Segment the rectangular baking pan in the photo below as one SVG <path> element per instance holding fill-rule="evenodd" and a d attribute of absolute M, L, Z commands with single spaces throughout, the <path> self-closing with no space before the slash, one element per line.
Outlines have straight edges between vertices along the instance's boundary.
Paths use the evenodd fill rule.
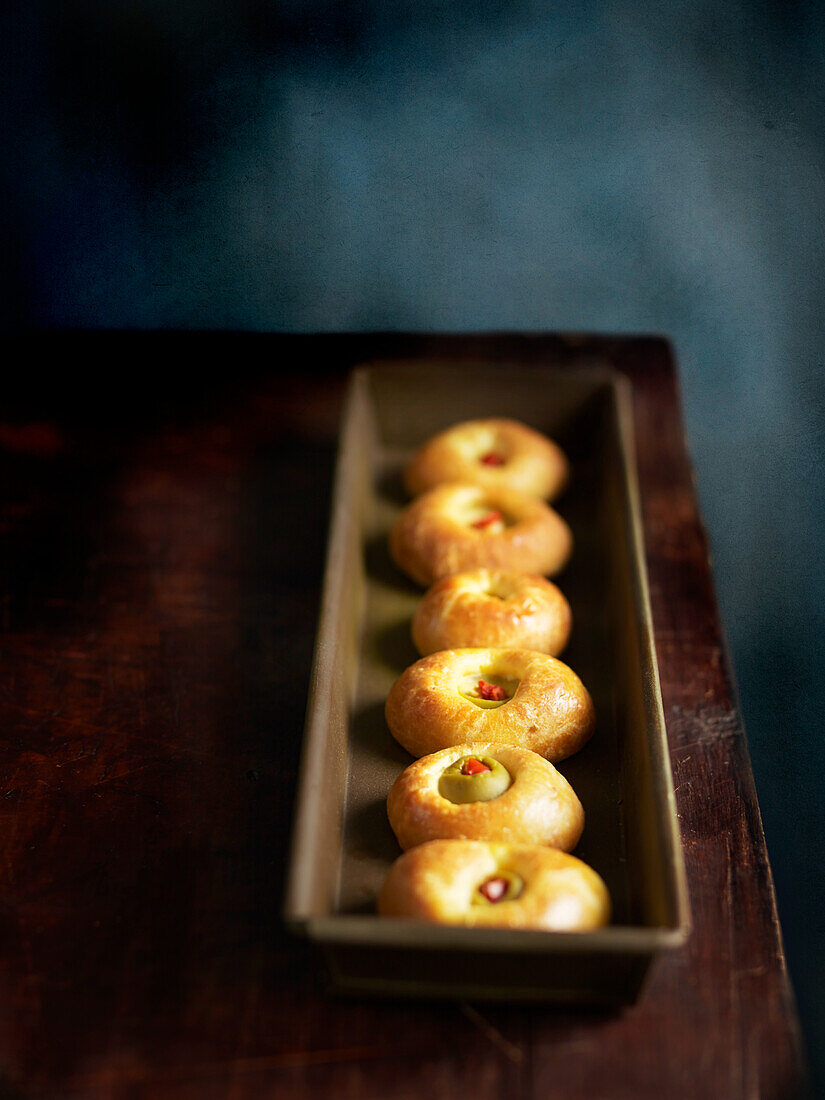
<path fill-rule="evenodd" d="M 335 479 L 329 547 L 305 731 L 285 912 L 289 926 L 317 943 L 334 990 L 375 994 L 609 1005 L 633 1001 L 655 953 L 683 944 L 689 925 L 686 889 L 651 623 L 632 435 L 629 381 L 600 363 L 571 369 L 426 361 L 368 364 L 352 372 L 344 409 Z M 418 657 L 409 636 L 410 619 L 423 592 L 399 572 L 389 558 L 386 536 L 406 500 L 399 475 L 405 459 L 427 438 L 456 421 L 493 415 L 514 417 L 555 438 L 569 454 L 574 472 L 570 486 L 555 505 L 573 528 L 576 552 L 557 582 L 571 602 L 575 622 L 571 643 L 562 656 L 588 686 L 597 707 L 597 733 L 583 750 L 559 766 L 586 807 L 586 831 L 575 853 L 599 872 L 610 890 L 614 912 L 610 927 L 589 933 L 554 933 L 449 927 L 376 916 L 374 904 L 386 871 L 400 852 L 386 818 L 385 799 L 394 779 L 412 759 L 391 738 L 382 713 L 387 692 L 398 675 Z"/>

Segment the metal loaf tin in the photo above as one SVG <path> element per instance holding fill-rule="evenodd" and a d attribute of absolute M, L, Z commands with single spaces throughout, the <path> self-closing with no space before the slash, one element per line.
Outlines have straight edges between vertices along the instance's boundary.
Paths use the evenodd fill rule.
<path fill-rule="evenodd" d="M 404 361 L 361 366 L 351 376 L 344 410 L 335 482 L 329 548 L 307 716 L 285 914 L 290 926 L 319 945 L 334 989 L 359 993 L 606 1005 L 633 1001 L 654 953 L 680 945 L 689 931 L 686 888 L 654 647 L 633 447 L 631 395 L 628 381 L 603 365 L 564 369 Z M 554 505 L 572 526 L 576 544 L 572 561 L 556 580 L 574 609 L 574 635 L 562 658 L 578 673 L 593 695 L 597 712 L 596 734 L 583 750 L 559 766 L 586 807 L 585 833 L 575 853 L 601 873 L 612 895 L 613 923 L 601 931 L 568 934 L 450 927 L 376 916 L 375 902 L 384 874 L 400 852 L 386 818 L 385 801 L 389 787 L 411 759 L 393 740 L 383 718 L 384 699 L 397 676 L 418 657 L 410 639 L 409 622 L 423 591 L 398 572 L 388 556 L 387 536 L 394 518 L 406 502 L 400 478 L 401 465 L 418 445 L 451 422 L 491 415 L 515 417 L 558 440 L 572 460 L 572 484 Z"/>

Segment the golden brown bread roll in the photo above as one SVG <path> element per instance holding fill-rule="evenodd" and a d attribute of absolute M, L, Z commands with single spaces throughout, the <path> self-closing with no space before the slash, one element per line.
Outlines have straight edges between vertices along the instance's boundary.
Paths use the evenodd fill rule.
<path fill-rule="evenodd" d="M 571 855 L 547 847 L 458 840 L 434 840 L 408 850 L 391 867 L 379 895 L 378 910 L 381 915 L 476 927 L 497 926 L 512 929 L 536 929 L 561 932 L 592 930 L 606 925 L 610 918 L 610 898 L 604 882 L 594 870 Z"/>
<path fill-rule="evenodd" d="M 487 418 L 459 423 L 434 436 L 417 451 L 404 470 L 404 482 L 411 495 L 416 496 L 438 485 L 451 482 L 474 483 L 488 490 L 511 489 L 543 499 L 553 499 L 568 481 L 569 464 L 562 450 L 550 439 L 516 420 L 501 418 Z"/>
<path fill-rule="evenodd" d="M 567 665 L 548 655 L 521 649 L 472 648 L 437 652 L 415 662 L 394 682 L 386 701 L 385 716 L 394 738 L 414 756 L 423 756 L 457 744 L 484 742 L 516 745 L 533 750 L 554 763 L 577 752 L 594 732 L 595 713 L 591 697 L 578 677 Z"/>
<path fill-rule="evenodd" d="M 389 822 L 403 850 L 434 839 L 465 839 L 540 844 L 571 852 L 580 839 L 584 825 L 584 810 L 572 787 L 551 763 L 532 751 L 518 747 L 484 742 L 451 747 L 419 759 L 404 770 L 391 788 L 387 802 Z"/>
<path fill-rule="evenodd" d="M 568 602 L 557 586 L 543 577 L 500 570 L 477 569 L 443 578 L 432 586 L 419 603 L 412 621 L 412 638 L 419 652 L 424 655 L 446 649 L 484 646 L 533 649 L 556 657 L 566 646 L 572 626 L 572 613 Z"/>
<path fill-rule="evenodd" d="M 419 497 L 404 509 L 390 531 L 390 554 L 399 568 L 423 586 L 443 577 L 476 568 L 502 569 L 515 572 L 553 575 L 565 565 L 572 551 L 573 539 L 569 527 L 559 515 L 541 501 L 512 490 L 487 490 L 476 486 L 452 484 L 438 487 Z"/>

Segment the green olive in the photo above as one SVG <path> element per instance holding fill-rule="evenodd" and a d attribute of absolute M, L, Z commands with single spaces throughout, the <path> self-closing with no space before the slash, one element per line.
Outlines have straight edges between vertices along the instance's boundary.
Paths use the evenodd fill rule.
<path fill-rule="evenodd" d="M 474 755 L 461 757 L 444 770 L 439 780 L 438 791 L 442 797 L 455 804 L 462 804 L 495 799 L 509 788 L 512 782 L 512 777 L 505 767 L 498 761 L 490 757 Z M 462 774 L 462 768 L 471 759 L 478 760 L 490 770 L 474 774 Z"/>
<path fill-rule="evenodd" d="M 524 880 L 514 872 L 501 870 L 495 873 L 480 883 L 474 892 L 471 900 L 473 905 L 483 905 L 487 906 L 516 899 L 520 896 L 524 888 Z M 501 885 L 505 886 L 502 892 Z"/>
<path fill-rule="evenodd" d="M 459 694 L 473 704 L 483 709 L 495 709 L 507 703 L 517 691 L 520 681 L 514 678 L 493 673 L 487 673 L 480 671 L 463 677 L 460 683 L 456 685 Z M 486 699 L 478 692 L 478 684 L 481 679 L 493 686 L 500 687 L 506 692 L 506 697 L 502 699 Z"/>
<path fill-rule="evenodd" d="M 466 699 L 482 709 L 494 709 L 502 705 L 509 700 L 505 699 L 501 700 L 486 699 L 473 692 L 460 691 L 459 693 Z"/>

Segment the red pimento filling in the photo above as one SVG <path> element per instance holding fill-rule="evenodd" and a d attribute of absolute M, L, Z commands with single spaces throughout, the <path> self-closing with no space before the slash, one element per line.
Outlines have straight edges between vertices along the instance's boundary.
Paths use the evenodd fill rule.
<path fill-rule="evenodd" d="M 480 893 L 489 901 L 493 903 L 500 901 L 506 893 L 508 888 L 508 880 L 502 877 L 493 877 L 482 884 L 479 888 Z"/>
<path fill-rule="evenodd" d="M 461 774 L 471 776 L 491 771 L 490 767 L 485 764 L 481 761 L 475 758 L 470 758 L 462 765 Z"/>
<path fill-rule="evenodd" d="M 500 466 L 505 463 L 505 459 L 503 455 L 494 451 L 490 451 L 482 456 L 480 460 L 483 464 L 490 466 Z"/>
<path fill-rule="evenodd" d="M 477 686 L 477 692 L 480 697 L 486 700 L 497 701 L 502 701 L 508 698 L 507 692 L 500 686 L 486 682 L 482 679 L 480 679 Z"/>
<path fill-rule="evenodd" d="M 472 526 L 477 529 L 483 529 L 495 522 L 503 519 L 502 512 L 495 510 L 497 511 L 492 511 L 473 523 Z"/>

